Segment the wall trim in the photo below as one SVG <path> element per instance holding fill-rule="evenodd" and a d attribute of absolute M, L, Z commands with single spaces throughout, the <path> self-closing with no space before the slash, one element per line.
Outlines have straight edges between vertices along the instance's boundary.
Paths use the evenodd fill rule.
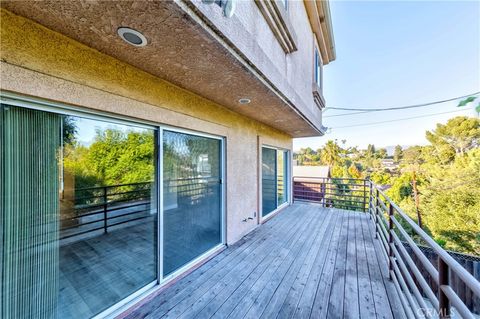
<path fill-rule="evenodd" d="M 297 51 L 296 36 L 292 27 L 288 19 L 288 14 L 282 4 L 277 0 L 255 0 L 255 2 L 274 35 L 277 39 L 280 45 L 285 52 L 286 53 L 291 53 Z"/>

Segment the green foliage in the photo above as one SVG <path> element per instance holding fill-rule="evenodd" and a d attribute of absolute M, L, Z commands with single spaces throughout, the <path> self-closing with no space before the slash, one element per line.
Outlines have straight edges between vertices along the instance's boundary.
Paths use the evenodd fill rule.
<path fill-rule="evenodd" d="M 470 103 L 476 100 L 479 97 L 474 96 L 470 96 L 463 100 L 461 100 L 457 106 L 458 107 L 462 107 L 466 106 Z M 480 101 L 475 108 L 476 112 L 480 114 Z"/>
<path fill-rule="evenodd" d="M 459 102 L 458 107 L 462 107 L 465 106 L 469 103 L 473 102 L 477 97 L 471 96 Z"/>
<path fill-rule="evenodd" d="M 332 166 L 339 161 L 340 157 L 340 153 L 341 149 L 339 145 L 335 141 L 329 140 L 321 151 L 320 156 L 321 162 L 327 165 Z"/>
<path fill-rule="evenodd" d="M 419 209 L 423 229 L 437 241 L 443 248 L 460 252 L 480 255 L 480 119 L 461 116 L 451 119 L 445 124 L 437 124 L 435 130 L 425 133 L 430 145 L 409 147 L 403 150 L 401 146 L 395 147 L 394 160 L 398 165 L 397 169 L 389 170 L 382 167 L 380 160 L 386 156 L 385 152 L 371 144 L 365 151 L 356 148 L 342 148 L 334 141 L 329 141 L 327 149 L 323 148 L 309 155 L 301 151 L 293 157 L 309 156 L 309 165 L 330 165 L 333 178 L 370 178 L 373 182 L 387 188 L 386 194 L 408 215 L 416 222 L 418 218 L 417 209 L 414 198 L 413 181 L 417 184 Z M 349 186 L 337 181 L 335 196 L 351 194 Z M 329 155 L 320 156 L 320 160 L 314 160 L 316 155 L 324 153 Z M 409 226 L 402 222 L 407 232 L 411 231 Z"/>
<path fill-rule="evenodd" d="M 403 158 L 403 150 L 401 146 L 399 145 L 397 145 L 394 150 L 394 154 L 393 158 L 396 163 L 399 163 L 402 158 Z"/>
<path fill-rule="evenodd" d="M 448 147 L 457 154 L 462 154 L 467 151 L 480 145 L 480 120 L 475 118 L 471 118 L 463 116 L 459 116 L 451 119 L 445 124 L 438 124 L 435 130 L 431 132 L 427 131 L 426 136 L 427 140 L 437 149 L 448 150 Z"/>
<path fill-rule="evenodd" d="M 371 173 L 369 178 L 370 178 L 371 182 L 372 180 L 375 184 L 380 185 L 387 185 L 391 183 L 392 177 L 391 173 L 389 171 L 385 170 L 379 170 Z"/>
<path fill-rule="evenodd" d="M 152 132 L 123 131 L 114 129 L 108 129 L 103 131 L 97 130 L 93 143 L 88 146 L 82 145 L 77 142 L 64 145 L 64 168 L 66 172 L 72 174 L 75 178 L 75 187 L 80 188 L 97 186 L 125 184 L 150 181 L 154 179 L 154 137 Z"/>

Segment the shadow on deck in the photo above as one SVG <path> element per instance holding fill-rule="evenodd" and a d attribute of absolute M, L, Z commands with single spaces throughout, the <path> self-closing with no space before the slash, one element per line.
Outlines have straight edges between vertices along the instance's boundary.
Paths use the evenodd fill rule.
<path fill-rule="evenodd" d="M 396 290 L 388 277 L 388 268 L 375 234 L 374 225 L 368 214 L 322 207 L 316 204 L 294 204 L 188 275 L 139 304 L 132 310 L 121 316 L 128 318 L 168 318 L 172 317 L 193 318 L 399 318 L 405 318 Z"/>

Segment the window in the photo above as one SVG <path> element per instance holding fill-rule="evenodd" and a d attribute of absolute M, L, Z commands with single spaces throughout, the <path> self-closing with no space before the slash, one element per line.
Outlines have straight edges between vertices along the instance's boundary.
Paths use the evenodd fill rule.
<path fill-rule="evenodd" d="M 288 202 L 288 194 L 289 190 L 288 175 L 288 151 L 275 149 L 267 147 L 262 147 L 262 217 L 266 216 L 277 209 L 280 206 Z"/>
<path fill-rule="evenodd" d="M 321 58 L 319 54 L 318 49 L 315 48 L 314 55 L 314 81 L 318 88 L 321 88 L 322 86 L 322 63 Z"/>

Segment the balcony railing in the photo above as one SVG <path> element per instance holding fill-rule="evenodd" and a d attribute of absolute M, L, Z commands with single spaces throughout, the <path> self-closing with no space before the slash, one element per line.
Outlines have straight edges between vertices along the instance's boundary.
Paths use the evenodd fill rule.
<path fill-rule="evenodd" d="M 145 182 L 143 183 L 137 183 L 81 188 L 75 190 L 75 197 L 72 201 L 73 207 L 62 211 L 63 218 L 61 220 L 60 239 L 65 239 L 98 231 L 108 232 L 109 228 L 117 226 L 146 218 L 150 216 L 151 203 L 150 199 L 152 182 Z"/>
<path fill-rule="evenodd" d="M 378 186 L 367 180 L 359 179 L 316 178 L 306 177 L 293 177 L 293 196 L 295 201 L 311 201 L 320 203 L 322 206 L 368 212 L 375 224 L 376 236 L 380 241 L 383 253 L 388 263 L 390 277 L 399 293 L 401 301 L 408 318 L 451 318 L 452 306 L 456 313 L 463 318 L 476 318 L 480 304 L 480 282 L 455 259 L 462 259 L 462 254 L 448 252 L 441 247 L 385 194 Z M 458 288 L 461 284 L 468 292 L 459 296 Z M 432 251 L 436 256 L 436 261 L 432 263 Z M 431 252 L 427 258 L 425 251 Z M 463 255 L 466 259 L 471 256 Z M 427 273 L 426 277 L 421 273 Z"/>
<path fill-rule="evenodd" d="M 75 190 L 75 198 L 64 201 L 72 203 L 71 207 L 62 209 L 62 215 L 60 233 L 60 239 L 76 238 L 81 239 L 85 236 L 101 233 L 108 233 L 109 229 L 130 225 L 135 222 L 148 218 L 155 218 L 156 210 L 156 203 L 155 196 L 152 192 L 153 182 L 148 182 L 81 188 Z M 163 182 L 166 205 L 173 201 L 175 205 L 190 202 L 197 201 L 211 193 L 219 184 L 218 178 L 196 177 L 194 178 L 168 179 Z"/>
<path fill-rule="evenodd" d="M 368 208 L 369 181 L 363 179 L 335 178 L 320 178 L 297 176 L 293 178 L 293 188 L 294 200 L 318 202 L 324 207 L 332 207 L 342 209 L 367 212 Z"/>

